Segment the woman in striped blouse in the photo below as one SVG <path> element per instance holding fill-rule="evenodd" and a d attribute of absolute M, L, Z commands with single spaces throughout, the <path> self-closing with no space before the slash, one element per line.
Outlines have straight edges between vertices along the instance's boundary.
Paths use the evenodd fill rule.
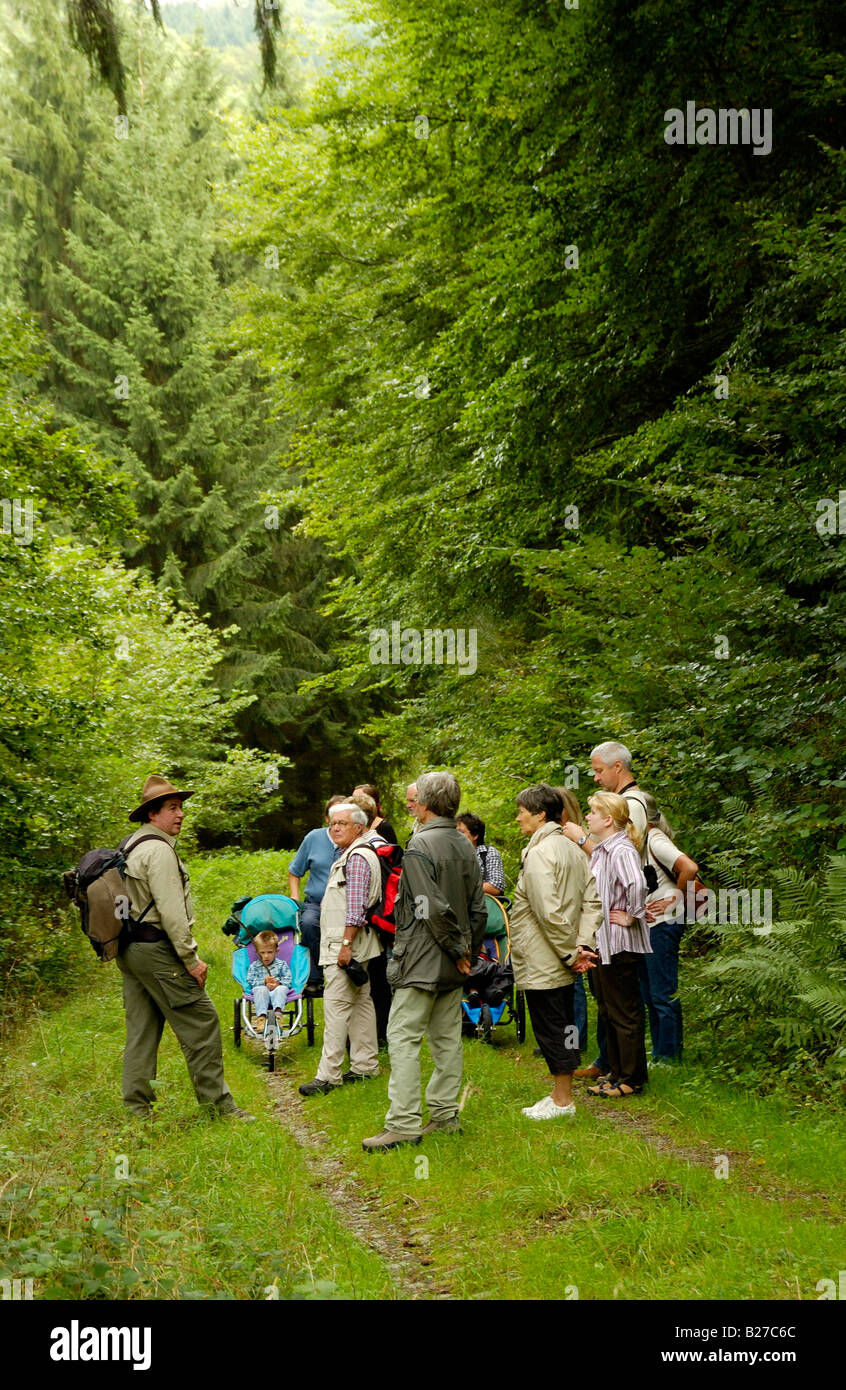
<path fill-rule="evenodd" d="M 603 911 L 603 923 L 595 938 L 600 963 L 590 977 L 599 1012 L 607 1027 L 607 1052 L 611 1074 L 587 1093 L 616 1100 L 640 1092 L 647 1081 L 644 1007 L 639 984 L 640 957 L 651 952 L 645 909 L 646 888 L 640 853 L 641 837 L 630 818 L 625 798 L 615 793 L 601 792 L 590 797 L 586 821 L 595 846 L 590 861 Z"/>

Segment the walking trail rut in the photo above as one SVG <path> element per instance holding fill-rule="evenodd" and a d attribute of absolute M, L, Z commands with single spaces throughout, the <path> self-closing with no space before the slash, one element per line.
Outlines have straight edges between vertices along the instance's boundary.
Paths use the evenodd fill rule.
<path fill-rule="evenodd" d="M 714 1171 L 718 1157 L 727 1159 L 733 1179 L 742 1181 L 750 1195 L 778 1200 L 787 1199 L 812 1206 L 815 1214 L 829 1222 L 841 1223 L 846 1221 L 846 1214 L 837 1207 L 838 1199 L 829 1194 L 808 1188 L 796 1189 L 785 1177 L 765 1172 L 766 1158 L 723 1146 L 700 1144 L 678 1144 L 670 1135 L 659 1129 L 654 1114 L 628 1102 L 604 1102 L 598 1099 L 592 1102 L 586 1097 L 585 1102 L 600 1108 L 599 1114 L 618 1130 L 635 1134 L 662 1155 Z M 836 1203 L 832 1210 L 827 1203 Z"/>
<path fill-rule="evenodd" d="M 414 1198 L 406 1197 L 404 1206 L 386 1206 L 383 1193 L 362 1191 L 342 1159 L 330 1151 L 330 1135 L 306 1116 L 294 1082 L 278 1072 L 268 1075 L 268 1084 L 275 1103 L 275 1113 L 301 1149 L 313 1184 L 332 1206 L 339 1221 L 363 1244 L 376 1252 L 390 1270 L 398 1298 L 442 1300 L 454 1297 L 442 1274 L 435 1274 L 426 1267 L 431 1263 L 428 1255 L 429 1237 L 424 1229 L 414 1225 L 416 1205 Z"/>
<path fill-rule="evenodd" d="M 429 1270 L 430 1237 L 420 1223 L 415 1224 L 416 1201 L 410 1196 L 403 1197 L 403 1204 L 386 1206 L 383 1193 L 364 1191 L 352 1177 L 343 1159 L 332 1152 L 330 1134 L 305 1113 L 294 1081 L 276 1071 L 267 1077 L 277 1116 L 300 1147 L 313 1184 L 332 1206 L 338 1219 L 362 1244 L 375 1251 L 391 1272 L 398 1299 L 426 1299 L 441 1300 L 456 1297 L 443 1272 Z M 662 1156 L 714 1171 L 717 1157 L 727 1158 L 733 1180 L 742 1182 L 750 1196 L 772 1200 L 790 1200 L 809 1207 L 808 1214 L 828 1222 L 843 1223 L 846 1217 L 830 1194 L 792 1187 L 786 1179 L 763 1171 L 766 1160 L 738 1150 L 704 1144 L 680 1144 L 659 1128 L 655 1116 L 636 1105 L 626 1106 L 576 1097 L 615 1129 L 639 1138 Z M 661 1178 L 649 1186 L 656 1197 L 677 1191 L 678 1184 Z"/>

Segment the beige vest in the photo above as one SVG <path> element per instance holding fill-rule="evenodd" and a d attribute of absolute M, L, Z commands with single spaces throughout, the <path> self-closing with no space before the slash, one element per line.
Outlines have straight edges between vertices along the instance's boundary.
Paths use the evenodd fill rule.
<path fill-rule="evenodd" d="M 381 872 L 377 855 L 369 845 L 367 839 L 362 835 L 342 853 L 332 866 L 322 902 L 320 920 L 321 936 L 319 966 L 336 964 L 346 929 L 346 902 L 345 865 L 352 851 L 362 852 L 370 868 L 371 878 L 367 907 L 372 908 L 381 897 Z M 358 961 L 365 962 L 381 953 L 382 948 L 374 930 L 362 927 L 358 930 L 352 946 L 352 957 Z"/>

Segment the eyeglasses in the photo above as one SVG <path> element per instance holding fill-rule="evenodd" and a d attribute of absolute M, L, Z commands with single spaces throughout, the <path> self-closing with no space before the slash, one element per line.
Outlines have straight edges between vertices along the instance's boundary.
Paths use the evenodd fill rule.
<path fill-rule="evenodd" d="M 334 820 L 330 822 L 330 828 L 344 827 L 352 824 L 352 822 L 348 820 Z"/>

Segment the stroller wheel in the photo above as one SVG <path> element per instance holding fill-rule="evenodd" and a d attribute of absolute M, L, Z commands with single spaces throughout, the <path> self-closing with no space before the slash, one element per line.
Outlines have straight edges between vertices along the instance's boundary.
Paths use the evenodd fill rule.
<path fill-rule="evenodd" d="M 525 1042 L 526 1034 L 526 1011 L 525 996 L 522 990 L 516 992 L 516 1005 L 515 1009 L 517 1042 L 521 1044 Z"/>
<path fill-rule="evenodd" d="M 478 1035 L 487 1043 L 491 1043 L 493 1025 L 491 1012 L 490 1008 L 486 1003 L 482 1003 L 478 1028 Z"/>
<path fill-rule="evenodd" d="M 314 1009 L 314 1002 L 312 996 L 306 996 L 306 1020 L 307 1042 L 310 1047 L 314 1045 L 315 1032 Z"/>
<path fill-rule="evenodd" d="M 241 1009 L 240 1000 L 236 1000 L 234 1004 L 233 1029 L 234 1044 L 236 1048 L 241 1046 Z"/>

